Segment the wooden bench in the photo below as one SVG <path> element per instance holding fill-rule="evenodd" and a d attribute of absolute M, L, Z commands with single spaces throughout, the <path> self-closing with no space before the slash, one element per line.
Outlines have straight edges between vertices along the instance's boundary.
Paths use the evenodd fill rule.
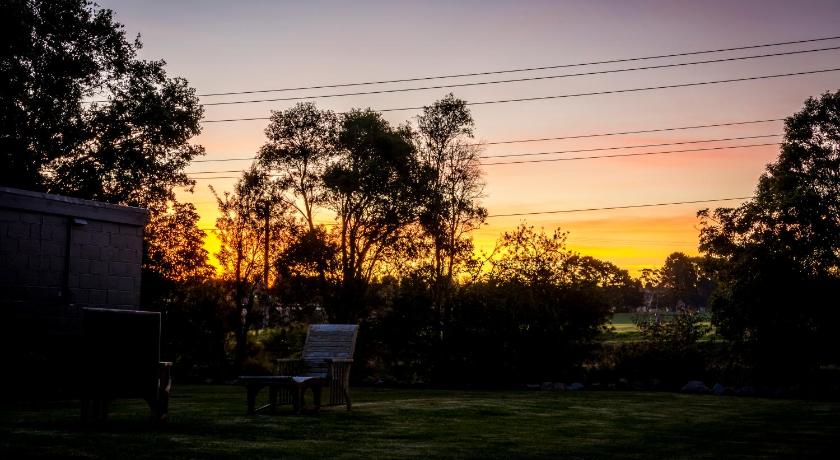
<path fill-rule="evenodd" d="M 238 380 L 246 386 L 248 414 L 267 408 L 274 411 L 279 403 L 292 403 L 296 413 L 300 413 L 304 406 L 304 396 L 307 389 L 312 389 L 315 409 L 320 409 L 322 387 L 329 387 L 329 405 L 345 405 L 347 410 L 351 410 L 351 401 L 349 389 L 349 377 L 358 329 L 358 325 L 334 324 L 310 325 L 300 359 L 279 359 L 273 376 L 240 376 Z M 256 397 L 260 390 L 269 387 L 269 404 L 256 409 Z"/>

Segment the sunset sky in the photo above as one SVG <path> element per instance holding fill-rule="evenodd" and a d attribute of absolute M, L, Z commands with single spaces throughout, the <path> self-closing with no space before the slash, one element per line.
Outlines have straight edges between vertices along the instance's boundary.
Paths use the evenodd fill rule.
<path fill-rule="evenodd" d="M 101 6 L 113 9 L 130 34 L 142 33 L 144 59 L 166 59 L 169 75 L 185 77 L 199 94 L 431 76 L 546 66 L 724 48 L 840 35 L 840 9 L 835 1 L 706 1 L 408 2 L 129 1 L 99 0 Z M 486 206 L 491 215 L 750 196 L 765 164 L 776 157 L 777 146 L 766 146 L 664 155 L 485 166 Z M 806 97 L 840 88 L 840 71 L 819 74 L 672 89 L 472 106 L 477 140 L 486 142 L 640 130 L 782 118 L 798 110 Z M 342 112 L 352 107 L 391 108 L 428 105 L 450 92 L 469 102 L 595 92 L 799 72 L 840 67 L 840 49 L 819 52 L 722 63 L 474 87 L 317 99 L 318 106 Z M 570 232 L 570 248 L 608 260 L 635 273 L 641 268 L 659 266 L 671 251 L 697 252 L 697 210 L 715 203 L 493 218 L 474 235 L 479 247 L 489 248 L 500 233 L 524 221 L 550 230 L 558 225 Z M 746 125 L 653 133 L 485 146 L 484 156 L 588 149 L 781 134 L 781 121 Z M 303 96 L 574 73 L 840 46 L 840 39 L 794 45 L 635 62 L 385 85 L 201 98 L 203 103 L 280 97 Z M 253 156 L 264 140 L 265 120 L 206 124 L 195 141 L 207 149 L 205 160 Z M 217 209 L 208 185 L 229 191 L 236 179 L 198 180 L 194 194 L 180 193 L 179 199 L 196 203 L 203 228 L 213 228 Z M 295 101 L 205 107 L 207 120 L 268 116 L 270 110 L 290 107 Z M 628 150 L 548 155 L 539 158 L 690 149 L 779 142 L 779 136 Z M 189 171 L 223 171 L 247 168 L 247 161 L 194 163 Z M 414 118 L 418 111 L 387 111 L 384 117 L 396 124 Z"/>

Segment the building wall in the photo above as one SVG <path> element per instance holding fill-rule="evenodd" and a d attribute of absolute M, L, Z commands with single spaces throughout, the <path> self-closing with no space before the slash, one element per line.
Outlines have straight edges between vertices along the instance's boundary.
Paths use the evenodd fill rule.
<path fill-rule="evenodd" d="M 147 210 L 0 187 L 0 309 L 13 312 L 13 318 L 23 325 L 35 325 L 46 328 L 50 332 L 71 332 L 78 327 L 81 308 L 90 307 L 140 309 L 140 282 L 142 255 L 143 227 L 147 219 Z"/>

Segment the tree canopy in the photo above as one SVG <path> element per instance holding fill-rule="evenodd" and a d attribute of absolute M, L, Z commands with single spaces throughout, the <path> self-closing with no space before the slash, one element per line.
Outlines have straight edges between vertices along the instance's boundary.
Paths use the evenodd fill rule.
<path fill-rule="evenodd" d="M 10 0 L 2 3 L 0 14 L 5 38 L 0 57 L 0 147 L 4 167 L 0 172 L 0 184 L 8 186 L 164 210 L 168 201 L 174 199 L 173 187 L 193 184 L 183 171 L 191 159 L 203 153 L 203 148 L 188 141 L 201 131 L 199 121 L 203 112 L 194 91 L 184 79 L 167 77 L 164 61 L 146 61 L 137 56 L 142 45 L 139 38 L 129 41 L 122 25 L 115 21 L 112 10 L 100 8 L 88 0 L 53 1 L 39 0 Z"/>
<path fill-rule="evenodd" d="M 786 119 L 784 137 L 779 158 L 768 166 L 759 181 L 754 197 L 739 207 L 701 211 L 701 250 L 713 259 L 721 285 L 712 301 L 713 312 L 720 331 L 731 338 L 774 350 L 776 357 L 788 356 L 792 360 L 819 355 L 811 352 L 798 357 L 782 350 L 836 348 L 836 340 L 831 332 L 839 312 L 831 300 L 840 295 L 840 91 L 808 99 L 802 110 Z"/>

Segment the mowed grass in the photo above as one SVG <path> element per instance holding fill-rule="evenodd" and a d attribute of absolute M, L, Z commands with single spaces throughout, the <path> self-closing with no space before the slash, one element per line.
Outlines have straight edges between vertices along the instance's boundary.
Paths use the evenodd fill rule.
<path fill-rule="evenodd" d="M 0 457 L 9 459 L 44 457 L 112 458 L 455 458 L 678 458 L 701 459 L 726 458 L 836 458 L 840 444 L 840 402 L 816 402 L 633 392 L 446 391 L 436 390 L 353 389 L 356 404 L 349 414 L 341 408 L 327 408 L 318 415 L 295 416 L 287 412 L 274 415 L 244 416 L 244 389 L 233 386 L 178 386 L 172 397 L 170 422 L 156 428 L 147 421 L 148 411 L 141 402 L 116 401 L 110 419 L 96 428 L 80 427 L 76 402 L 41 403 L 40 407 L 22 406 L 4 409 L 0 418 Z"/>

